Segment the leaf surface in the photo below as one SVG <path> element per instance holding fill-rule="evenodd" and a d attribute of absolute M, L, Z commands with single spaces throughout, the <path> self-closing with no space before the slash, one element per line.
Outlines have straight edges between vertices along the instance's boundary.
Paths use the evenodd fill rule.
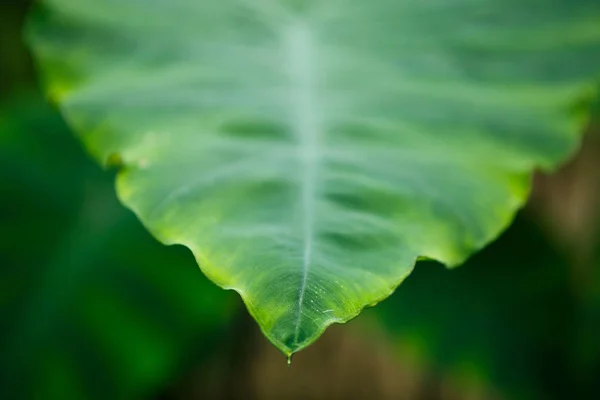
<path fill-rule="evenodd" d="M 592 93 L 600 62 L 600 4 L 595 0 L 440 0 L 330 0 L 231 0 L 209 1 L 183 0 L 46 0 L 31 24 L 28 33 L 50 93 L 90 151 L 101 163 L 121 165 L 117 183 L 120 199 L 137 214 L 147 228 L 165 244 L 179 243 L 191 248 L 204 274 L 222 287 L 238 291 L 268 339 L 288 355 L 312 343 L 330 323 L 346 321 L 391 294 L 411 270 L 417 257 L 433 258 L 453 267 L 498 235 L 527 196 L 531 171 L 537 166 L 550 169 L 577 145 L 578 123 L 568 112 L 572 105 Z"/>

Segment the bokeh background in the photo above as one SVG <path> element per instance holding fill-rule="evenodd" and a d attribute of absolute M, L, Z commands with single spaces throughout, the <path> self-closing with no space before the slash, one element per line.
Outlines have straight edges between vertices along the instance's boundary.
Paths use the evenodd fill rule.
<path fill-rule="evenodd" d="M 589 125 L 582 148 L 569 164 L 551 176 L 536 176 L 531 200 L 500 239 L 452 272 L 432 262 L 421 262 L 393 296 L 348 324 L 330 328 L 317 343 L 296 355 L 289 369 L 284 356 L 266 341 L 236 295 L 217 288 L 202 275 L 187 248 L 162 246 L 147 233 L 131 212 L 119 205 L 114 192 L 114 171 L 103 171 L 89 159 L 56 110 L 43 99 L 28 51 L 21 41 L 21 31 L 30 0 L 4 0 L 0 7 L 0 399 L 183 399 L 531 399 L 595 398 L 600 391 L 600 134 L 595 121 Z"/>

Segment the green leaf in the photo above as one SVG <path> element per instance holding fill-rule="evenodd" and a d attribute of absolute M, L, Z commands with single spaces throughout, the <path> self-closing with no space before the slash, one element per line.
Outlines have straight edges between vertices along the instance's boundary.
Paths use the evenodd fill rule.
<path fill-rule="evenodd" d="M 600 3 L 595 0 L 482 0 L 414 1 L 174 0 L 148 1 L 46 0 L 27 32 L 49 91 L 89 150 L 101 163 L 121 166 L 117 182 L 120 200 L 135 212 L 147 228 L 164 244 L 181 243 L 192 250 L 203 272 L 221 287 L 238 291 L 268 339 L 288 355 L 312 343 L 331 323 L 351 320 L 363 308 L 387 297 L 410 272 L 417 257 L 433 258 L 453 267 L 494 238 L 509 222 L 528 194 L 531 171 L 537 166 L 549 169 L 575 149 L 579 124 L 566 111 L 592 93 L 600 62 Z"/>
<path fill-rule="evenodd" d="M 0 315 L 3 326 L 0 336 L 0 399 L 128 399 L 143 398 L 158 389 L 179 372 L 189 353 L 194 352 L 195 362 L 208 355 L 229 321 L 234 303 L 224 292 L 200 275 L 189 252 L 183 248 L 168 248 L 157 243 L 143 228 L 132 214 L 119 205 L 114 193 L 112 178 L 87 159 L 58 115 L 38 95 L 25 97 L 24 102 L 11 106 L 0 105 L 0 208 L 7 211 L 0 228 Z M 203 344 L 201 351 L 193 351 L 199 342 Z"/>

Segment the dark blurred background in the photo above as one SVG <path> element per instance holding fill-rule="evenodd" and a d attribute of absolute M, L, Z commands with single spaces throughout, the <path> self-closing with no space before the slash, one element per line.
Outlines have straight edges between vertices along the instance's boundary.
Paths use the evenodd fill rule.
<path fill-rule="evenodd" d="M 43 100 L 29 55 L 21 40 L 21 30 L 30 0 L 3 0 L 0 11 L 0 399 L 298 399 L 354 398 L 383 399 L 544 399 L 593 398 L 600 390 L 600 135 L 591 123 L 579 155 L 553 176 L 536 176 L 532 198 L 507 232 L 463 266 L 451 272 L 434 263 L 421 263 L 394 295 L 347 325 L 331 327 L 316 344 L 294 356 L 292 367 L 287 369 L 285 357 L 266 341 L 236 295 L 219 289 L 203 276 L 186 248 L 161 246 L 114 197 L 114 171 L 102 171 L 87 156 L 54 108 Z"/>

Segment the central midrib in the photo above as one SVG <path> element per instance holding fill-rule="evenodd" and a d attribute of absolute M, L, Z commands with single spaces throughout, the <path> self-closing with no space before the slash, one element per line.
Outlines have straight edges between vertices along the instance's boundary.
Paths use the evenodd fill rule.
<path fill-rule="evenodd" d="M 314 225 L 315 217 L 316 175 L 319 162 L 319 139 L 321 132 L 320 120 L 316 103 L 317 97 L 315 93 L 315 65 L 314 42 L 311 31 L 307 25 L 300 22 L 289 26 L 286 33 L 286 44 L 287 48 L 291 88 L 292 124 L 299 147 L 298 156 L 300 164 L 300 213 L 303 245 L 302 256 L 302 275 L 298 293 L 297 312 L 295 323 L 294 344 L 298 344 L 299 336 L 303 313 L 302 311 L 314 246 Z"/>

